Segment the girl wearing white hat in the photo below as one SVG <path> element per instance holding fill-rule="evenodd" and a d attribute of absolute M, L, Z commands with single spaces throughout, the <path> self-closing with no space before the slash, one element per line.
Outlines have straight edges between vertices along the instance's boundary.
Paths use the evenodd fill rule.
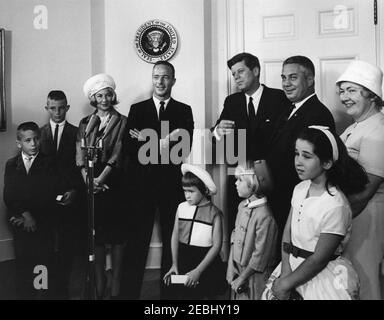
<path fill-rule="evenodd" d="M 384 115 L 381 110 L 383 104 L 382 97 L 382 85 L 383 73 L 379 68 L 364 61 L 353 61 L 336 82 L 339 90 L 339 97 L 348 115 L 352 116 L 354 123 L 343 132 L 341 138 L 347 147 L 349 154 L 362 165 L 368 174 L 369 182 L 364 191 L 349 198 L 353 211 L 354 216 L 352 228 L 352 235 L 345 254 L 352 262 L 359 275 L 361 284 L 360 295 L 361 299 L 382 299 L 380 277 L 380 268 L 384 255 L 384 147 Z"/>
<path fill-rule="evenodd" d="M 171 243 L 172 251 L 172 266 L 163 279 L 166 285 L 175 284 L 175 275 L 185 275 L 180 284 L 173 286 L 174 298 L 179 299 L 194 299 L 212 298 L 226 288 L 224 269 L 219 255 L 222 245 L 222 212 L 210 200 L 210 196 L 217 192 L 215 184 L 207 171 L 199 167 L 188 164 L 182 164 L 181 169 L 183 174 L 182 181 L 182 185 L 184 190 L 186 201 L 180 204 L 177 209 Z"/>
<path fill-rule="evenodd" d="M 86 181 L 86 172 L 85 167 L 86 153 L 82 146 L 101 146 L 102 148 L 94 166 L 95 175 L 94 184 L 95 196 L 94 200 L 95 206 L 95 269 L 97 293 L 100 299 L 104 296 L 106 282 L 105 275 L 106 245 L 111 245 L 112 259 L 112 280 L 111 297 L 117 297 L 120 291 L 121 265 L 126 230 L 121 199 L 125 199 L 127 195 L 121 196 L 122 188 L 122 140 L 125 129 L 127 118 L 115 110 L 114 105 L 118 104 L 115 91 L 115 83 L 112 77 L 106 74 L 97 74 L 86 81 L 83 88 L 85 96 L 90 100 L 90 104 L 95 108 L 94 112 L 80 121 L 78 133 L 76 161 L 81 170 L 85 183 Z"/>

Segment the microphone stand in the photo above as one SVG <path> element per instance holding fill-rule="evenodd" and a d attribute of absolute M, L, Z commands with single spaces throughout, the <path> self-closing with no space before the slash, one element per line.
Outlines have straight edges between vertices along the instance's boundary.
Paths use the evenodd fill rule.
<path fill-rule="evenodd" d="M 97 290 L 95 280 L 95 238 L 94 215 L 94 165 L 97 160 L 98 152 L 103 148 L 101 139 L 96 142 L 95 145 L 86 146 L 86 140 L 83 138 L 81 141 L 81 149 L 86 151 L 86 169 L 87 201 L 88 223 L 88 261 L 86 274 L 86 278 L 85 291 L 84 298 L 88 300 L 97 300 Z"/>

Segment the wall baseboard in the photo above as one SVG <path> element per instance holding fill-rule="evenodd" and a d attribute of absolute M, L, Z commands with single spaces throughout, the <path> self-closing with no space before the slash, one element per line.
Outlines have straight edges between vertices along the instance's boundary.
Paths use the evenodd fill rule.
<path fill-rule="evenodd" d="M 158 243 L 151 243 L 149 249 L 148 256 L 146 264 L 146 269 L 157 269 L 161 268 L 162 242 Z M 14 251 L 13 246 L 13 239 L 4 239 L 0 241 L 0 262 L 15 259 Z"/>
<path fill-rule="evenodd" d="M 0 240 L 0 262 L 1 262 L 14 259 L 15 258 L 14 254 L 13 243 L 13 239 L 3 239 L 5 240 Z"/>
<path fill-rule="evenodd" d="M 160 242 L 154 242 L 150 244 L 146 265 L 146 269 L 160 269 L 161 267 L 162 244 L 161 242 Z"/>

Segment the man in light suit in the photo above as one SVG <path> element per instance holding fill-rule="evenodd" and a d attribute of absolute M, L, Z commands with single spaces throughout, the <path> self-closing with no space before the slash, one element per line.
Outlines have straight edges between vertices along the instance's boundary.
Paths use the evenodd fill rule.
<path fill-rule="evenodd" d="M 53 270 L 55 283 L 52 285 L 55 298 L 68 298 L 68 287 L 72 263 L 74 258 L 75 249 L 79 248 L 79 239 L 81 231 L 80 226 L 85 227 L 86 217 L 84 214 L 80 218 L 79 201 L 79 194 L 82 187 L 81 175 L 76 166 L 76 137 L 78 129 L 66 120 L 66 114 L 70 107 L 67 102 L 66 94 L 60 90 L 54 90 L 49 92 L 45 108 L 49 115 L 49 122 L 40 128 L 41 132 L 40 149 L 43 154 L 53 159 L 58 176 L 64 176 L 71 181 L 70 186 L 62 195 L 62 199 L 56 203 L 55 209 L 56 253 L 56 268 Z"/>
<path fill-rule="evenodd" d="M 214 127 L 211 129 L 216 139 L 216 143 L 231 134 L 234 135 L 234 145 L 235 155 L 239 152 L 237 143 L 238 139 L 238 129 L 246 129 L 246 158 L 249 160 L 265 159 L 269 147 L 268 142 L 279 117 L 284 111 L 288 102 L 282 90 L 270 88 L 260 83 L 260 64 L 257 57 L 249 53 L 240 53 L 231 58 L 227 63 L 240 92 L 229 95 L 225 100 L 222 112 Z M 237 194 L 234 175 L 229 175 L 227 197 L 228 221 L 228 233 L 230 234 L 234 227 L 238 205 L 241 200 Z M 236 166 L 238 163 L 229 163 L 229 165 Z"/>
<path fill-rule="evenodd" d="M 185 200 L 181 184 L 181 162 L 172 157 L 172 148 L 181 145 L 183 150 L 181 158 L 186 158 L 191 150 L 194 125 L 191 107 L 175 100 L 171 97 L 172 88 L 176 81 L 174 66 L 168 62 L 160 61 L 154 65 L 152 73 L 153 96 L 147 100 L 132 105 L 128 117 L 126 138 L 124 143 L 125 153 L 128 157 L 127 172 L 126 174 L 128 189 L 132 196 L 131 228 L 124 258 L 126 273 L 123 277 L 122 290 L 122 295 L 131 299 L 139 298 L 144 271 L 154 223 L 155 211 L 159 210 L 162 244 L 161 277 L 169 270 L 172 263 L 170 244 L 176 210 L 179 203 Z M 149 145 L 153 146 L 150 152 L 152 156 L 147 164 L 146 153 L 142 151 Z M 166 289 L 162 284 L 161 291 L 161 298 L 165 299 L 169 297 Z M 155 133 L 151 137 L 145 136 L 146 133 Z M 177 136 L 183 133 L 183 137 Z"/>
<path fill-rule="evenodd" d="M 281 115 L 271 141 L 267 161 L 271 169 L 274 182 L 274 190 L 270 198 L 270 204 L 279 228 L 279 239 L 280 243 L 285 224 L 289 213 L 292 193 L 296 184 L 300 182 L 296 172 L 294 164 L 295 152 L 295 144 L 296 138 L 301 131 L 311 125 L 320 125 L 327 126 L 334 132 L 335 126 L 333 116 L 327 107 L 319 101 L 315 92 L 315 69 L 313 63 L 309 58 L 302 56 L 294 56 L 287 59 L 283 62 L 282 75 L 282 86 L 285 93 L 291 104 L 287 106 L 285 112 Z"/>

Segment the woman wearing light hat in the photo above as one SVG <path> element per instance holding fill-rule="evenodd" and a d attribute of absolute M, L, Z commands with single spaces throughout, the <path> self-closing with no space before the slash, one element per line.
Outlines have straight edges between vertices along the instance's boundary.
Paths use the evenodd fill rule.
<path fill-rule="evenodd" d="M 382 85 L 383 73 L 379 68 L 363 61 L 353 61 L 336 82 L 339 89 L 339 95 L 341 102 L 344 106 L 347 114 L 351 116 L 355 122 L 343 132 L 341 138 L 346 145 L 350 155 L 362 165 L 368 174 L 369 182 L 366 186 L 364 191 L 351 197 L 350 201 L 354 216 L 351 239 L 346 250 L 346 254 L 352 262 L 359 276 L 361 284 L 360 295 L 361 299 L 381 299 L 380 268 L 384 255 L 384 128 L 384 114 L 380 112 L 383 105 L 382 96 Z"/>
<path fill-rule="evenodd" d="M 81 170 L 85 183 L 86 181 L 86 172 L 85 168 L 86 154 L 82 146 L 98 146 L 102 148 L 94 166 L 95 214 L 95 266 L 97 294 L 99 298 L 103 298 L 105 287 L 105 274 L 106 244 L 112 245 L 112 280 L 111 297 L 118 296 L 120 291 L 121 265 L 123 250 L 123 245 L 125 241 L 124 232 L 124 220 L 121 197 L 122 183 L 122 140 L 125 129 L 127 118 L 114 109 L 114 105 L 118 104 L 115 89 L 115 83 L 112 77 L 106 74 L 97 74 L 86 81 L 83 88 L 84 93 L 95 110 L 92 114 L 84 118 L 80 121 L 78 133 L 76 161 Z"/>

